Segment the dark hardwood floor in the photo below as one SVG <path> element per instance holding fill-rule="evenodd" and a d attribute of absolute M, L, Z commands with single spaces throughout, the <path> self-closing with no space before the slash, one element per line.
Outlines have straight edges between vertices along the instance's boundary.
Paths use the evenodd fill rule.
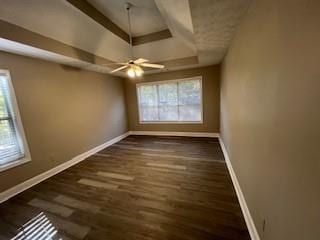
<path fill-rule="evenodd" d="M 218 139 L 212 138 L 164 137 L 138 136 L 130 136 L 125 139 L 107 148 L 76 165 L 35 186 L 0 205 L 0 239 L 64 239 L 106 240 L 135 239 L 144 240 L 148 239 L 199 240 L 232 239 L 237 240 L 250 239 L 232 183 L 223 156 Z"/>

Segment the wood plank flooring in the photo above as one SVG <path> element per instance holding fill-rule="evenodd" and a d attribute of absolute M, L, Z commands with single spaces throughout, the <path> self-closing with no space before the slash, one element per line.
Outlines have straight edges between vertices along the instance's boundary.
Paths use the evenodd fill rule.
<path fill-rule="evenodd" d="M 107 148 L 76 165 L 35 186 L 0 205 L 0 239 L 47 239 L 120 240 L 164 240 L 246 240 L 250 239 L 223 156 L 218 139 L 211 138 L 165 137 L 141 136 L 131 136 Z"/>

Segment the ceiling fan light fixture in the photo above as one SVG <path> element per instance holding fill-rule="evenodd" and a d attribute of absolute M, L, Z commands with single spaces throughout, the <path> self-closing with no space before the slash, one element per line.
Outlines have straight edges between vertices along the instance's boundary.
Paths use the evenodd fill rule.
<path fill-rule="evenodd" d="M 134 78 L 136 75 L 136 74 L 135 70 L 131 67 L 127 70 L 127 74 L 130 78 Z"/>
<path fill-rule="evenodd" d="M 128 70 L 127 71 L 127 75 L 131 78 L 137 77 L 141 77 L 142 76 L 144 72 L 142 68 L 139 66 L 130 66 Z"/>
<path fill-rule="evenodd" d="M 137 77 L 141 77 L 142 76 L 144 72 L 142 68 L 138 66 L 136 66 L 135 71 L 135 73 Z"/>

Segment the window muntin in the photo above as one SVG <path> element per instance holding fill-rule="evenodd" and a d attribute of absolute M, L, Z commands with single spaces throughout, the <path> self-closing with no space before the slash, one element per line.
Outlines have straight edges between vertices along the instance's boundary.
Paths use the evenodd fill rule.
<path fill-rule="evenodd" d="M 18 109 L 15 101 L 15 97 L 11 83 L 9 72 L 4 70 L 0 70 L 0 171 L 7 169 L 22 162 L 27 162 L 25 161 L 30 160 L 25 157 L 29 154 L 25 147 L 25 140 L 21 122 L 19 117 L 17 117 L 18 113 Z"/>
<path fill-rule="evenodd" d="M 138 98 L 139 116 L 141 123 L 158 123 L 166 122 L 181 123 L 202 123 L 202 81 L 200 76 L 186 79 L 138 84 L 137 89 Z"/>

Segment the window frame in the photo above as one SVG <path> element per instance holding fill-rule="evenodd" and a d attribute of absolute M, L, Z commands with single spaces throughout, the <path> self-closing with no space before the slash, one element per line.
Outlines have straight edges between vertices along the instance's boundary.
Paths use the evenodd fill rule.
<path fill-rule="evenodd" d="M 21 119 L 16 97 L 11 78 L 10 71 L 5 69 L 0 69 L 0 76 L 3 76 L 7 78 L 9 89 L 10 98 L 12 109 L 14 115 L 14 119 L 13 119 L 18 135 L 17 134 L 18 141 L 22 146 L 23 147 L 24 155 L 20 158 L 18 158 L 0 166 L 0 172 L 7 170 L 20 165 L 31 161 L 31 158 L 29 149 Z"/>
<path fill-rule="evenodd" d="M 192 77 L 184 78 L 180 79 L 166 80 L 149 82 L 145 82 L 136 84 L 136 92 L 137 100 L 138 116 L 139 124 L 203 124 L 203 115 L 204 117 L 203 108 L 203 95 L 202 80 L 202 76 L 196 76 Z M 140 107 L 140 99 L 139 88 L 140 86 L 161 84 L 177 82 L 189 81 L 192 80 L 199 80 L 200 84 L 200 102 L 201 120 L 199 121 L 181 121 L 177 120 L 173 121 L 163 121 L 159 120 L 153 121 L 143 121 L 141 120 Z"/>

